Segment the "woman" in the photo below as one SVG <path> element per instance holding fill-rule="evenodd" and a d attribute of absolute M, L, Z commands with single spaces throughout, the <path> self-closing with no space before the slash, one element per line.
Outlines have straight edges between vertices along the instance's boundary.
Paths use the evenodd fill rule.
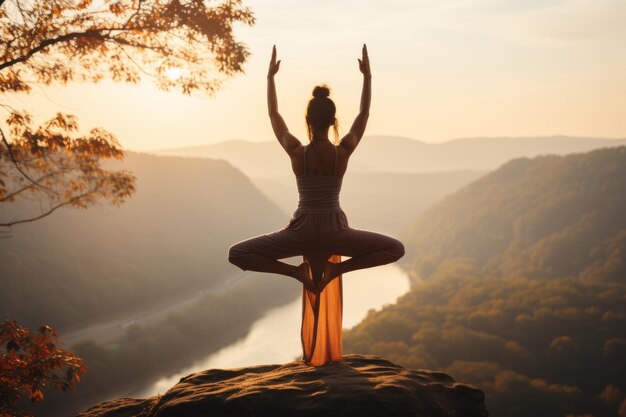
<path fill-rule="evenodd" d="M 307 107 L 306 116 L 309 144 L 304 145 L 290 133 L 278 110 L 274 78 L 279 69 L 281 60 L 276 61 L 276 49 L 274 45 L 268 73 L 268 110 L 273 130 L 279 142 L 290 158 L 299 193 L 298 207 L 288 225 L 280 230 L 239 242 L 229 249 L 229 261 L 241 269 L 287 275 L 303 283 L 303 318 L 302 339 L 305 363 L 316 365 L 341 359 L 341 312 L 342 306 L 341 275 L 351 271 L 391 263 L 404 256 L 404 246 L 400 241 L 382 234 L 350 228 L 345 214 L 338 203 L 343 176 L 347 169 L 348 161 L 363 136 L 369 114 L 371 91 L 371 73 L 366 45 L 362 49 L 362 58 L 358 60 L 363 79 L 360 110 L 350 130 L 336 145 L 330 142 L 327 132 L 333 127 L 336 143 L 338 135 L 334 103 L 329 97 L 329 89 L 325 86 L 316 86 Z M 302 255 L 305 261 L 299 265 L 290 265 L 279 260 Z M 351 258 L 339 261 L 341 255 Z"/>

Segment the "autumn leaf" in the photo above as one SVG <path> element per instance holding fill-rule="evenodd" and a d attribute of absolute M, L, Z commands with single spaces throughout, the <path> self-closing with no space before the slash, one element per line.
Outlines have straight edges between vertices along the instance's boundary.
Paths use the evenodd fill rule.
<path fill-rule="evenodd" d="M 32 402 L 39 402 L 43 400 L 44 396 L 41 390 L 37 389 L 37 390 L 31 392 L 29 398 Z"/>
<path fill-rule="evenodd" d="M 74 387 L 86 369 L 83 361 L 72 353 L 55 347 L 59 344 L 55 329 L 47 325 L 40 326 L 34 335 L 26 328 L 19 325 L 14 321 L 6 320 L 0 326 L 0 343 L 7 346 L 7 353 L 0 353 L 0 383 L 2 394 L 0 398 L 0 415 L 24 415 L 16 408 L 21 399 L 27 398 L 34 402 L 40 402 L 45 398 L 41 388 L 53 388 L 65 391 Z M 19 345 L 19 353 L 15 347 Z"/>

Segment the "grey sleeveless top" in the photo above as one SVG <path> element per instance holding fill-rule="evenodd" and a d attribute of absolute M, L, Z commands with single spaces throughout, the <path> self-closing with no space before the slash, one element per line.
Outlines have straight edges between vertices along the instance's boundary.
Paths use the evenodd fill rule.
<path fill-rule="evenodd" d="M 332 175 L 328 175 L 310 174 L 308 171 L 306 154 L 307 156 L 308 144 L 304 150 L 304 174 L 296 176 L 297 187 L 299 195 L 298 209 L 335 209 L 340 208 L 339 199 L 342 184 L 343 176 L 336 176 L 337 154 L 337 150 L 335 146 L 334 151 L 334 162 Z M 321 160 L 317 167 L 321 167 Z"/>

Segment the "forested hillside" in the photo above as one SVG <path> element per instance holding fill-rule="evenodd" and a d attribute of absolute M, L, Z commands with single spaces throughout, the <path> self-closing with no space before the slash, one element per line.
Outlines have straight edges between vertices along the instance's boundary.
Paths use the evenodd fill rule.
<path fill-rule="evenodd" d="M 167 157 L 129 153 L 122 166 L 137 175 L 137 192 L 128 202 L 119 207 L 95 207 L 88 210 L 65 209 L 34 223 L 14 227 L 9 238 L 0 239 L 0 316 L 15 319 L 28 326 L 35 326 L 45 321 L 62 331 L 114 316 L 119 316 L 145 308 L 182 293 L 217 285 L 239 271 L 227 262 L 227 247 L 238 240 L 283 226 L 288 221 L 277 207 L 263 196 L 242 173 L 226 162 L 206 159 Z M 33 209 L 34 201 L 30 207 L 2 204 L 3 216 L 10 217 L 10 210 Z"/>
<path fill-rule="evenodd" d="M 410 252 L 407 257 L 413 262 L 413 270 L 421 277 L 426 278 L 457 263 L 483 274 L 550 278 L 573 275 L 598 280 L 624 279 L 624 266 L 612 257 L 624 254 L 626 243 L 626 146 L 599 150 L 584 154 L 516 159 L 505 164 L 494 172 L 468 185 L 419 217 L 405 236 Z"/>
<path fill-rule="evenodd" d="M 626 147 L 560 157 L 553 156 L 514 160 L 462 189 L 420 217 L 407 234 L 406 242 L 413 275 L 423 277 L 422 281 L 415 280 L 412 290 L 396 303 L 378 312 L 371 312 L 365 320 L 344 334 L 345 352 L 375 353 L 407 366 L 442 369 L 460 380 L 476 384 L 486 391 L 488 408 L 493 415 L 508 417 L 537 416 L 626 416 L 626 200 Z"/>

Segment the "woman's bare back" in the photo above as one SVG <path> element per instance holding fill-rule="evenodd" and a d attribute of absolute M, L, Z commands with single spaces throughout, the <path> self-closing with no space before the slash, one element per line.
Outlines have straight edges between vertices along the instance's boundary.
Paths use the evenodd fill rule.
<path fill-rule="evenodd" d="M 307 145 L 303 145 L 290 154 L 293 173 L 297 176 L 305 174 L 305 149 L 308 148 L 306 151 L 306 174 L 311 175 L 330 175 L 343 176 L 347 170 L 348 161 L 351 154 L 344 149 L 341 145 L 335 145 L 325 139 L 323 140 L 315 140 Z"/>

